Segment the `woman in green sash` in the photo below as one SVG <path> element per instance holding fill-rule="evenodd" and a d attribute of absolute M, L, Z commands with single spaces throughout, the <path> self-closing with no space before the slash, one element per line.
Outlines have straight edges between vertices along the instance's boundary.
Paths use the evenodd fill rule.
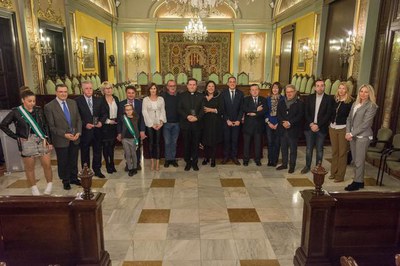
<path fill-rule="evenodd" d="M 3 120 L 0 124 L 0 129 L 4 131 L 11 138 L 16 139 L 20 150 L 25 169 L 25 173 L 32 190 L 32 195 L 41 195 L 36 184 L 35 171 L 35 157 L 39 157 L 43 168 L 47 184 L 44 194 L 50 195 L 52 190 L 52 173 L 50 156 L 50 152 L 52 149 L 49 136 L 49 131 L 42 108 L 36 106 L 36 98 L 34 93 L 27 87 L 22 87 L 20 90 L 22 105 L 14 108 L 12 110 Z M 13 122 L 15 126 L 15 132 L 11 131 L 9 127 Z"/>

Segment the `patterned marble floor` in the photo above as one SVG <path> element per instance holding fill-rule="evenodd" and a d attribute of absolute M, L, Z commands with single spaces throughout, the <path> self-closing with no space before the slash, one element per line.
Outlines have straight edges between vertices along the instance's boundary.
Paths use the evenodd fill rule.
<path fill-rule="evenodd" d="M 296 173 L 292 174 L 265 166 L 265 158 L 259 168 L 252 161 L 248 167 L 231 165 L 219 165 L 215 168 L 200 165 L 200 172 L 184 172 L 182 160 L 179 168 L 163 168 L 157 172 L 149 170 L 149 162 L 145 161 L 145 168 L 133 177 L 129 177 L 123 170 L 125 163 L 121 161 L 117 168 L 118 172 L 102 180 L 94 179 L 94 190 L 107 193 L 103 206 L 105 243 L 114 265 L 133 266 L 161 265 L 166 266 L 224 266 L 293 265 L 292 261 L 295 250 L 300 244 L 302 205 L 301 190 L 312 188 L 311 174 L 301 175 L 300 171 L 305 163 L 304 147 L 299 147 Z M 30 194 L 22 173 L 12 173 L 0 179 L 0 195 L 19 194 Z M 367 185 L 365 190 L 400 190 L 400 181 L 385 174 L 383 187 L 374 187 L 377 168 L 367 165 Z M 348 167 L 346 182 L 336 183 L 326 179 L 324 189 L 331 191 L 343 191 L 344 186 L 351 182 L 352 168 Z M 53 195 L 75 195 L 82 190 L 74 185 L 72 191 L 63 191 L 60 180 L 56 177 Z M 46 184 L 38 164 L 37 171 L 39 189 L 43 190 Z M 116 158 L 123 159 L 122 150 L 116 150 Z M 330 158 L 330 147 L 325 149 L 325 158 Z M 330 163 L 326 159 L 323 164 L 329 171 Z M 55 178 L 57 167 L 53 167 Z"/>

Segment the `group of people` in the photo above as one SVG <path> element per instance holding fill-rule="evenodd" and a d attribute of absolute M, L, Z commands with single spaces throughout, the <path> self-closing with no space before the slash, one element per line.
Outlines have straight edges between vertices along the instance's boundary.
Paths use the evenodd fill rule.
<path fill-rule="evenodd" d="M 371 126 L 377 109 L 373 87 L 363 84 L 358 91 L 357 98 L 353 101 L 346 83 L 341 83 L 335 96 L 331 97 L 324 92 L 325 86 L 323 80 L 316 80 L 315 93 L 307 96 L 304 102 L 299 98 L 295 87 L 289 84 L 285 87 L 284 96 L 279 82 L 274 83 L 267 98 L 260 96 L 260 87 L 256 84 L 251 84 L 247 98 L 236 86 L 236 77 L 230 77 L 227 82 L 228 87 L 220 92 L 213 81 L 207 81 L 204 94 L 197 91 L 197 80 L 192 78 L 187 80 L 187 90 L 177 95 L 177 83 L 173 80 L 169 80 L 166 85 L 166 91 L 161 94 L 154 82 L 148 86 L 147 95 L 142 101 L 136 98 L 136 88 L 130 85 L 126 87 L 126 100 L 120 101 L 113 93 L 113 85 L 107 81 L 101 84 L 102 97 L 94 97 L 92 84 L 89 80 L 81 83 L 83 94 L 73 100 L 68 98 L 68 91 L 65 84 L 56 85 L 56 98 L 45 105 L 44 111 L 36 105 L 35 94 L 27 87 L 21 88 L 21 105 L 13 109 L 0 124 L 0 128 L 8 135 L 17 140 L 25 168 L 26 176 L 31 187 L 33 195 L 40 195 L 36 182 L 34 169 L 35 157 L 40 157 L 47 183 L 44 194 L 52 194 L 52 177 L 50 153 L 54 146 L 57 158 L 58 174 L 65 190 L 71 189 L 71 184 L 80 185 L 78 177 L 78 152 L 81 151 L 81 166 L 87 165 L 93 169 L 94 175 L 100 178 L 106 177 L 101 171 L 102 154 L 105 160 L 107 173 L 111 174 L 117 171 L 114 164 L 114 151 L 117 140 L 122 143 L 126 164 L 125 169 L 130 177 L 134 175 L 142 168 L 140 163 L 142 140 L 147 138 L 151 169 L 156 171 L 160 170 L 161 144 L 161 136 L 164 140 L 165 166 L 179 167 L 176 158 L 177 139 L 181 131 L 184 141 L 184 151 L 185 171 L 193 170 L 198 172 L 199 149 L 204 148 L 204 158 L 201 164 L 216 167 L 216 154 L 219 143 L 224 144 L 222 165 L 231 161 L 239 166 L 238 151 L 240 132 L 243 132 L 243 165 L 248 167 L 250 159 L 250 143 L 254 142 L 254 161 L 257 166 L 261 166 L 262 138 L 266 131 L 268 142 L 268 166 L 274 167 L 278 170 L 288 169 L 288 173 L 294 173 L 296 165 L 298 140 L 303 129 L 307 145 L 306 152 L 306 165 L 300 172 L 304 174 L 310 171 L 314 147 L 316 151 L 316 163 L 322 162 L 325 137 L 329 133 L 332 149 L 331 179 L 338 183 L 344 180 L 346 170 L 348 146 L 350 146 L 355 169 L 354 181 L 344 189 L 351 191 L 365 187 L 363 181 L 366 150 L 373 136 Z M 277 166 L 280 150 L 282 154 L 282 164 Z M 16 128 L 14 133 L 9 127 L 13 122 Z M 91 146 L 94 152 L 90 161 L 90 150 Z"/>

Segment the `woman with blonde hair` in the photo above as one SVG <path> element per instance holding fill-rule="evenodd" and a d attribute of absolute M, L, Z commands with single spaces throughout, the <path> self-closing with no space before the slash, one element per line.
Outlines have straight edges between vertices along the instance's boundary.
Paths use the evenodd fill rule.
<path fill-rule="evenodd" d="M 107 173 L 111 174 L 117 172 L 115 167 L 114 160 L 114 153 L 115 143 L 117 135 L 117 125 L 118 111 L 119 101 L 117 97 L 113 95 L 113 86 L 109 81 L 104 81 L 101 86 L 101 89 L 104 95 L 101 100 L 101 111 L 107 115 L 104 121 L 101 121 L 103 125 L 102 128 L 103 155 L 105 160 L 106 165 Z"/>
<path fill-rule="evenodd" d="M 347 155 L 349 148 L 349 142 L 345 139 L 346 131 L 346 121 L 353 103 L 353 99 L 350 94 L 348 86 L 345 82 L 341 82 L 338 87 L 337 93 L 334 98 L 335 99 L 334 106 L 331 118 L 331 122 L 329 128 L 329 133 L 332 151 L 331 175 L 330 175 L 329 179 L 334 179 L 334 182 L 342 182 L 344 179 L 346 171 L 347 159 Z"/>
<path fill-rule="evenodd" d="M 344 189 L 347 191 L 354 191 L 364 187 L 365 158 L 368 147 L 373 137 L 372 124 L 378 108 L 376 104 L 376 99 L 374 90 L 371 85 L 363 85 L 359 88 L 356 100 L 353 104 L 347 119 L 346 130 L 346 134 L 345 136 L 346 140 L 350 142 L 350 147 L 355 168 L 353 182 Z"/>
<path fill-rule="evenodd" d="M 25 168 L 25 174 L 29 184 L 31 187 L 32 195 L 41 195 L 36 184 L 35 171 L 35 158 L 38 157 L 40 159 L 44 172 L 47 184 L 44 194 L 46 195 L 50 195 L 52 190 L 52 171 L 51 166 L 50 153 L 53 148 L 50 141 L 50 132 L 42 109 L 36 105 L 36 98 L 34 93 L 27 87 L 21 87 L 20 94 L 22 104 L 20 106 L 13 108 L 11 112 L 4 118 L 0 124 L 0 129 L 2 130 L 10 137 L 17 140 L 18 145 Z M 11 131 L 9 127 L 13 122 L 15 126 L 15 132 Z"/>

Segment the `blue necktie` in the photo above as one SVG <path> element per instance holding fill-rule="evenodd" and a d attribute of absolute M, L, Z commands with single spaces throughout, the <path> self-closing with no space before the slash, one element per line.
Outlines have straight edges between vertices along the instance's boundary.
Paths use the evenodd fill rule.
<path fill-rule="evenodd" d="M 66 119 L 70 127 L 71 129 L 72 127 L 71 118 L 70 113 L 66 105 L 66 103 L 64 100 L 62 103 L 63 107 L 63 111 Z"/>

